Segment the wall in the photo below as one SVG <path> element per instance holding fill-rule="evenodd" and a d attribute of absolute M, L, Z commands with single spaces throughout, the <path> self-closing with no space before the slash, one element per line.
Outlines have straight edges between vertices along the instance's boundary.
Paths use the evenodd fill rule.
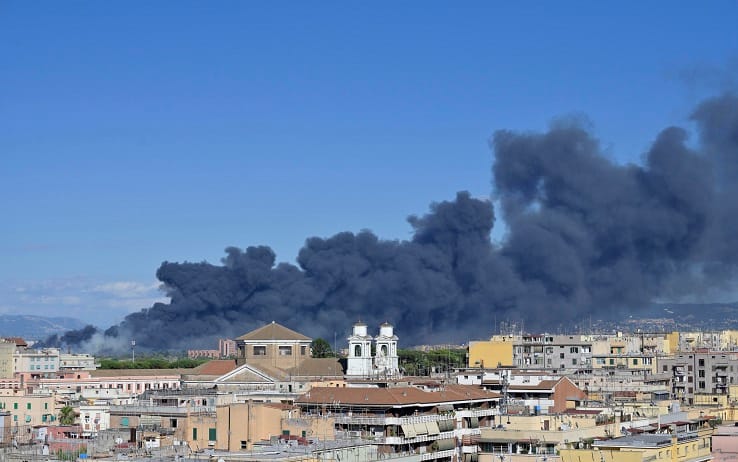
<path fill-rule="evenodd" d="M 499 365 L 504 366 L 513 366 L 513 339 L 506 337 L 500 337 L 502 338 L 485 341 L 473 341 L 469 342 L 469 350 L 468 367 L 479 367 L 494 368 Z"/>

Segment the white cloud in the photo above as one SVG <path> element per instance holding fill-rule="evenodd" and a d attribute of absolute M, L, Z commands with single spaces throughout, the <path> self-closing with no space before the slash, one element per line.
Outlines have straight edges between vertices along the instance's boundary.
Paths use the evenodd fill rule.
<path fill-rule="evenodd" d="M 114 281 L 116 282 L 111 282 L 100 284 L 92 288 L 90 291 L 107 294 L 118 297 L 127 298 L 136 298 L 146 294 L 150 294 L 159 290 L 160 284 L 158 283 L 144 283 L 133 281 Z"/>
<path fill-rule="evenodd" d="M 104 281 L 81 277 L 54 279 L 35 281 L 24 281 L 16 284 L 0 283 L 0 298 L 5 303 L 0 308 L 0 313 L 29 314 L 44 316 L 68 316 L 77 318 L 86 323 L 90 323 L 103 327 L 107 327 L 120 321 L 126 315 L 151 306 L 156 302 L 168 302 L 168 297 L 164 296 L 157 281 Z"/>

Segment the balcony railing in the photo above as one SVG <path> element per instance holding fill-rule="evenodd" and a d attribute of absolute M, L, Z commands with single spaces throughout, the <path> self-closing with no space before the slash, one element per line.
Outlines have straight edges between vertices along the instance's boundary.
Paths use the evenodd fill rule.
<path fill-rule="evenodd" d="M 457 454 L 455 449 L 451 449 L 447 450 L 421 454 L 421 461 L 435 460 L 435 459 L 451 457 Z"/>

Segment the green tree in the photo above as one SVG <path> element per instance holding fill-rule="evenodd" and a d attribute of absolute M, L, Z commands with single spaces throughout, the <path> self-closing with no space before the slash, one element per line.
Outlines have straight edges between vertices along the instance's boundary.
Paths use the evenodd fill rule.
<path fill-rule="evenodd" d="M 74 410 L 71 406 L 64 406 L 60 411 L 59 420 L 60 424 L 65 425 L 70 425 L 74 424 L 76 417 Z"/>
<path fill-rule="evenodd" d="M 329 343 L 325 340 L 321 338 L 317 338 L 312 341 L 311 345 L 312 357 L 317 358 L 323 358 L 334 357 L 335 355 Z"/>

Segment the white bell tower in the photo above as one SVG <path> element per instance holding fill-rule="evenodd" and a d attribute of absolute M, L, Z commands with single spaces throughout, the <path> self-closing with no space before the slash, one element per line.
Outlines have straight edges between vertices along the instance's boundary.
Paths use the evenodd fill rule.
<path fill-rule="evenodd" d="M 375 339 L 376 346 L 375 367 L 375 373 L 380 377 L 395 377 L 399 376 L 399 365 L 397 347 L 398 337 L 394 334 L 392 325 L 386 322 L 381 325 L 379 334 Z"/>
<path fill-rule="evenodd" d="M 372 372 L 372 363 L 371 348 L 372 338 L 367 332 L 367 325 L 359 321 L 353 325 L 353 334 L 347 339 L 349 343 L 349 354 L 347 360 L 347 365 L 346 376 L 352 376 L 369 377 Z"/>

